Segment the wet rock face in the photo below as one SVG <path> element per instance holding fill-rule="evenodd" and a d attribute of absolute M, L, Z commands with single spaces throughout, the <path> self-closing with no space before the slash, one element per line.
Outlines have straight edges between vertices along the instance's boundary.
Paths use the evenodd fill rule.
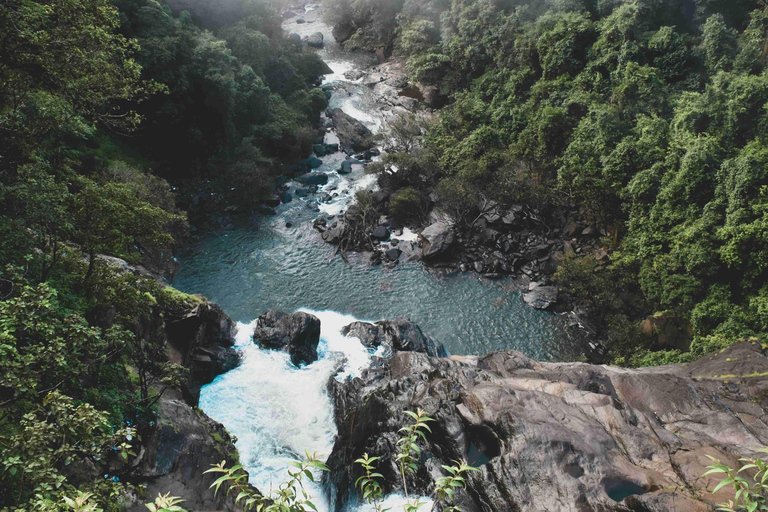
<path fill-rule="evenodd" d="M 133 477 L 144 481 L 147 486 L 148 501 L 152 501 L 157 495 L 166 493 L 183 498 L 185 508 L 192 510 L 233 510 L 233 497 L 220 492 L 216 497 L 209 487 L 218 475 L 202 473 L 213 465 L 225 459 L 228 467 L 237 462 L 237 452 L 230 436 L 224 427 L 201 412 L 192 408 L 176 394 L 167 392 L 158 401 L 156 425 L 146 438 L 140 452 L 134 460 L 132 473 Z M 140 501 L 128 508 L 132 512 L 146 512 L 146 508 Z"/>
<path fill-rule="evenodd" d="M 234 347 L 235 322 L 217 304 L 200 299 L 199 303 L 180 311 L 164 311 L 162 319 L 166 350 L 170 362 L 182 365 L 189 369 L 189 376 L 183 384 L 181 390 L 186 401 L 191 405 L 197 405 L 201 386 L 211 382 L 215 377 L 237 366 L 239 362 L 239 354 Z"/>
<path fill-rule="evenodd" d="M 333 121 L 336 132 L 340 142 L 340 146 L 345 150 L 355 152 L 361 152 L 371 149 L 374 145 L 372 133 L 364 124 L 337 108 L 328 111 L 327 114 Z"/>
<path fill-rule="evenodd" d="M 438 221 L 425 228 L 420 235 L 422 242 L 422 258 L 427 259 L 433 259 L 444 255 L 450 248 L 454 240 L 454 233 L 452 227 L 442 221 Z"/>
<path fill-rule="evenodd" d="M 289 314 L 273 310 L 269 310 L 258 318 L 256 327 L 253 334 L 254 342 L 262 348 L 288 351 L 291 361 L 297 366 L 314 362 L 318 357 L 317 351 L 320 335 L 320 320 L 316 317 L 307 313 L 301 312 Z"/>
<path fill-rule="evenodd" d="M 352 462 L 365 452 L 383 458 L 379 467 L 391 492 L 401 487 L 394 460 L 398 429 L 409 422 L 403 411 L 422 407 L 436 420 L 423 451 L 421 467 L 408 486 L 411 493 L 428 494 L 435 479 L 442 475 L 440 466 L 462 458 L 481 469 L 468 477 L 468 489 L 458 496 L 463 511 L 607 511 L 682 512 L 711 510 L 710 504 L 731 498 L 726 490 L 713 496 L 703 489 L 714 487 L 718 475 L 702 477 L 711 455 L 734 467 L 739 456 L 749 456 L 768 442 L 765 408 L 768 385 L 768 361 L 759 346 L 745 342 L 685 366 L 671 366 L 633 370 L 576 363 L 541 363 L 509 350 L 482 357 L 432 358 L 417 352 L 396 352 L 391 359 L 346 383 L 332 382 L 338 437 L 329 460 L 330 479 L 338 490 L 334 510 L 357 500 L 353 483 L 360 474 Z M 379 332 L 368 324 L 356 328 L 358 335 L 375 341 Z"/>
<path fill-rule="evenodd" d="M 385 349 L 385 356 L 391 356 L 394 352 L 403 351 L 410 351 L 422 353 L 435 357 L 445 357 L 447 353 L 443 345 L 424 333 L 418 325 L 405 318 L 400 318 L 393 320 L 385 320 L 374 323 L 356 322 L 342 328 L 342 335 L 358 338 L 365 347 L 375 349 L 383 345 Z"/>

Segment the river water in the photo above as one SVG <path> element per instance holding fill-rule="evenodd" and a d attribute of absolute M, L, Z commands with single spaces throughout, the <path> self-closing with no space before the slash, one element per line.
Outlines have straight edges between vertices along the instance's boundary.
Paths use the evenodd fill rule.
<path fill-rule="evenodd" d="M 356 165 L 351 175 L 339 176 L 334 171 L 344 157 L 339 153 L 322 158 L 324 163 L 317 171 L 330 173 L 330 182 L 320 190 L 336 195 L 330 203 L 319 203 L 316 195 L 278 206 L 276 216 L 257 216 L 247 219 L 222 219 L 219 226 L 202 234 L 179 254 L 180 266 L 173 285 L 184 292 L 201 294 L 220 305 L 238 324 L 237 345 L 243 356 L 243 364 L 201 389 L 200 407 L 235 435 L 242 463 L 249 469 L 251 482 L 264 492 L 274 489 L 284 479 L 290 462 L 308 451 L 329 455 L 335 434 L 331 401 L 325 389 L 329 378 L 353 377 L 368 363 L 370 355 L 356 339 L 341 337 L 340 328 L 358 319 L 374 321 L 407 315 L 454 354 L 484 354 L 492 350 L 514 349 L 541 360 L 567 360 L 580 356 L 582 343 L 573 337 L 560 316 L 527 307 L 510 280 L 490 281 L 475 274 L 433 275 L 417 263 L 402 263 L 392 268 L 373 266 L 352 256 L 349 263 L 333 256 L 334 248 L 324 243 L 312 227 L 312 221 L 320 215 L 338 214 L 349 204 L 356 190 L 376 186 L 373 178 Z M 321 318 L 320 360 L 303 368 L 293 368 L 285 353 L 259 350 L 251 341 L 254 319 L 268 309 L 309 312 Z M 319 9 L 309 7 L 304 17 L 315 22 L 296 25 L 295 18 L 286 20 L 284 27 L 303 36 L 318 31 L 324 32 L 326 45 L 319 53 L 334 71 L 325 81 L 344 80 L 343 72 L 369 64 L 368 57 L 344 53 L 333 40 L 329 28 L 320 21 Z M 367 87 L 361 84 L 352 84 L 333 95 L 329 102 L 378 131 L 386 116 Z M 321 509 L 327 509 L 320 489 L 312 488 Z M 326 141 L 335 140 L 330 132 Z"/>

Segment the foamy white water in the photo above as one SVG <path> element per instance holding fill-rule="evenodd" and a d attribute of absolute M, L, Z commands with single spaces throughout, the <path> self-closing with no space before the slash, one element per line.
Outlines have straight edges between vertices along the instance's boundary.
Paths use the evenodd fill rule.
<path fill-rule="evenodd" d="M 322 454 L 324 459 L 330 454 L 336 432 L 332 402 L 327 390 L 327 381 L 334 376 L 341 379 L 357 375 L 370 361 L 371 355 L 356 338 L 346 338 L 340 332 L 342 327 L 357 320 L 353 317 L 330 311 L 305 310 L 321 319 L 321 340 L 318 346 L 318 361 L 301 368 L 293 366 L 286 352 L 259 349 L 251 340 L 256 321 L 246 324 L 238 323 L 236 345 L 242 355 L 242 362 L 240 366 L 220 376 L 201 389 L 200 406 L 211 417 L 224 424 L 232 435 L 236 436 L 241 461 L 250 474 L 250 482 L 266 493 L 275 488 L 288 477 L 287 472 L 291 462 L 304 456 L 305 450 Z M 320 489 L 309 484 L 318 506 L 326 509 Z"/>

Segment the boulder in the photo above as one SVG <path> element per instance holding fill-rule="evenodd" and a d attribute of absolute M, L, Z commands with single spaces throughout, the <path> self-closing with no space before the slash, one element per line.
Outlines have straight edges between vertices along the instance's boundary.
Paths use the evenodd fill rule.
<path fill-rule="evenodd" d="M 555 286 L 535 286 L 527 292 L 523 294 L 523 299 L 527 304 L 536 309 L 547 309 L 557 302 L 558 294 L 558 288 Z"/>
<path fill-rule="evenodd" d="M 407 318 L 398 318 L 394 320 L 385 320 L 374 323 L 362 322 L 355 322 L 342 328 L 342 335 L 358 338 L 364 346 L 370 349 L 376 349 L 381 346 L 385 347 L 384 354 L 390 357 L 394 352 L 405 351 L 419 352 L 434 357 L 444 357 L 448 355 L 443 345 L 424 333 L 418 325 L 412 322 Z"/>
<path fill-rule="evenodd" d="M 307 163 L 312 170 L 321 166 L 323 162 L 318 158 L 314 157 L 310 157 L 307 161 Z"/>
<path fill-rule="evenodd" d="M 340 109 L 336 108 L 328 111 L 328 116 L 333 119 L 336 132 L 340 142 L 340 148 L 354 152 L 360 152 L 371 148 L 374 144 L 373 135 L 369 129 L 361 122 L 348 115 Z"/>
<path fill-rule="evenodd" d="M 324 241 L 331 244 L 336 244 L 340 242 L 343 236 L 346 231 L 346 223 L 340 219 L 335 221 L 323 232 L 321 236 Z"/>
<path fill-rule="evenodd" d="M 289 314 L 273 310 L 269 310 L 258 318 L 256 327 L 253 334 L 253 340 L 261 348 L 287 351 L 294 365 L 299 366 L 303 364 L 309 364 L 317 360 L 317 347 L 320 335 L 320 320 L 316 317 L 304 312 Z"/>
<path fill-rule="evenodd" d="M 328 463 L 327 484 L 338 490 L 330 507 L 338 511 L 355 501 L 354 484 L 360 473 L 352 462 L 364 453 L 382 458 L 378 468 L 391 492 L 403 491 L 394 457 L 400 428 L 412 421 L 403 412 L 423 408 L 435 420 L 422 445 L 421 460 L 408 485 L 409 493 L 427 495 L 434 489 L 434 480 L 446 474 L 439 466 L 463 459 L 480 470 L 467 473 L 467 489 L 456 492 L 457 504 L 465 511 L 587 512 L 705 512 L 715 503 L 731 500 L 734 492 L 729 487 L 713 495 L 703 489 L 712 489 L 723 475 L 704 475 L 711 455 L 736 468 L 737 458 L 753 456 L 768 443 L 768 426 L 764 420 L 768 397 L 768 362 L 758 343 L 743 342 L 687 365 L 631 369 L 575 363 L 537 362 L 511 350 L 480 356 L 433 358 L 417 352 L 398 352 L 352 381 L 331 381 L 337 436 Z"/>
<path fill-rule="evenodd" d="M 297 24 L 302 24 L 306 23 L 306 20 L 303 18 L 298 18 L 296 21 Z"/>
<path fill-rule="evenodd" d="M 305 185 L 323 185 L 328 182 L 328 178 L 327 174 L 320 172 L 310 172 L 295 178 L 295 181 Z M 301 197 L 303 196 L 299 196 L 298 189 L 296 191 L 297 196 Z"/>
<path fill-rule="evenodd" d="M 422 242 L 422 258 L 427 259 L 433 259 L 445 254 L 450 248 L 454 240 L 454 233 L 452 227 L 442 221 L 437 221 L 426 228 L 422 231 L 419 237 Z"/>
<path fill-rule="evenodd" d="M 322 48 L 324 44 L 324 38 L 322 32 L 318 31 L 309 36 L 307 40 L 307 45 L 317 48 Z"/>
<path fill-rule="evenodd" d="M 387 227 L 383 225 L 379 225 L 372 231 L 371 237 L 376 240 L 382 241 L 387 240 L 390 236 L 390 232 Z"/>
<path fill-rule="evenodd" d="M 239 362 L 239 354 L 234 347 L 235 322 L 226 315 L 218 304 L 199 299 L 200 301 L 183 305 L 163 312 L 166 352 L 170 362 L 189 368 L 189 374 L 181 389 L 183 395 L 190 405 L 197 405 L 201 386 L 211 382 L 217 376 L 235 367 Z"/>
<path fill-rule="evenodd" d="M 342 162 L 340 167 L 337 171 L 338 174 L 350 174 L 352 170 L 352 161 L 350 160 L 346 160 Z"/>
<path fill-rule="evenodd" d="M 293 197 L 289 192 L 285 191 L 280 193 L 280 201 L 285 204 L 290 203 L 293 199 Z"/>
<path fill-rule="evenodd" d="M 293 32 L 295 33 L 291 33 L 288 38 L 291 42 L 298 44 L 302 43 L 301 42 L 301 36 L 297 33 Z"/>
<path fill-rule="evenodd" d="M 317 185 L 297 185 L 294 190 L 296 197 L 303 198 L 317 191 Z"/>
<path fill-rule="evenodd" d="M 386 256 L 391 260 L 396 262 L 399 258 L 402 252 L 400 249 L 394 247 L 385 251 Z"/>
<path fill-rule="evenodd" d="M 343 43 L 349 39 L 357 30 L 350 24 L 342 23 L 334 26 L 332 30 L 332 34 L 337 43 Z"/>
<path fill-rule="evenodd" d="M 327 151 L 326 145 L 324 144 L 316 144 L 313 146 L 313 150 L 316 156 L 321 157 L 326 155 Z"/>

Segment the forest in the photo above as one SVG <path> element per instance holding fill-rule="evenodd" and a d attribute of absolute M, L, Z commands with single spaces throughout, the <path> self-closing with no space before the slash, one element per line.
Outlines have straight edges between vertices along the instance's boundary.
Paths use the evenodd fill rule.
<path fill-rule="evenodd" d="M 569 207 L 602 232 L 613 263 L 603 270 L 590 258 L 573 258 L 561 266 L 555 278 L 588 312 L 618 364 L 644 365 L 689 361 L 741 339 L 756 339 L 765 344 L 768 325 L 768 175 L 766 171 L 768 11 L 760 2 L 678 1 L 591 2 L 587 1 L 399 1 L 333 0 L 332 18 L 351 35 L 343 45 L 363 49 L 383 48 L 406 59 L 413 79 L 436 88 L 444 104 L 436 124 L 428 130 L 422 150 L 387 156 L 400 168 L 393 186 L 410 207 L 436 190 L 441 204 L 457 219 L 475 219 L 483 200 L 534 205 L 547 217 Z M 674 315 L 692 338 L 689 353 L 676 350 L 649 351 L 637 325 L 646 316 Z"/>
<path fill-rule="evenodd" d="M 66 467 L 84 458 L 98 460 L 113 453 L 127 461 L 133 440 L 153 421 L 153 407 L 163 389 L 185 378 L 185 369 L 166 360 L 161 336 L 152 330 L 159 316 L 200 301 L 144 277 L 117 271 L 104 254 L 141 265 L 161 275 L 173 275 L 173 250 L 188 233 L 187 215 L 176 201 L 190 203 L 195 196 L 227 195 L 221 200 L 236 205 L 272 191 L 272 181 L 280 172 L 278 160 L 294 152 L 308 152 L 319 113 L 326 105 L 325 93 L 313 86 L 327 66 L 316 56 L 284 36 L 277 14 L 262 2 L 241 2 L 242 15 L 232 23 L 202 29 L 188 12 L 173 13 L 167 5 L 153 0 L 11 0 L 0 4 L 0 268 L 0 510 L 66 510 L 60 496 L 71 495 L 73 476 L 64 477 Z M 121 508 L 116 498 L 130 484 L 110 476 L 79 486 L 97 496 L 97 502 L 108 510 Z"/>

